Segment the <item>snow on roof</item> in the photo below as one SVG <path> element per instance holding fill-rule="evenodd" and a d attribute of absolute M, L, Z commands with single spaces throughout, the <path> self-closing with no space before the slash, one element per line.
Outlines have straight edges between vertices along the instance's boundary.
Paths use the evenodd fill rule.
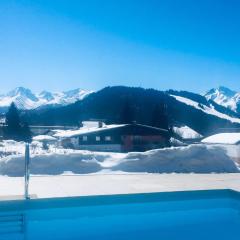
<path fill-rule="evenodd" d="M 101 128 L 97 127 L 93 127 L 87 128 L 89 127 L 83 127 L 77 130 L 61 130 L 57 132 L 54 136 L 55 137 L 65 138 L 72 137 L 80 135 L 89 133 L 102 131 L 108 129 L 118 128 L 121 127 L 126 126 L 126 124 L 112 124 L 110 125 L 105 125 Z"/>
<path fill-rule="evenodd" d="M 39 135 L 34 137 L 33 136 L 33 141 L 52 141 L 56 140 L 56 138 L 48 135 Z"/>
<path fill-rule="evenodd" d="M 103 122 L 101 121 L 84 121 L 82 123 L 84 128 L 85 127 L 89 128 L 94 127 L 98 127 L 99 126 L 99 122 L 101 122 L 103 126 L 107 125 Z"/>
<path fill-rule="evenodd" d="M 216 134 L 206 138 L 202 140 L 203 143 L 207 143 L 224 144 L 240 144 L 240 133 L 219 133 L 221 134 Z"/>
<path fill-rule="evenodd" d="M 187 126 L 184 126 L 180 127 L 173 127 L 173 131 L 178 135 L 184 139 L 193 139 L 202 138 L 202 135 L 192 129 Z"/>

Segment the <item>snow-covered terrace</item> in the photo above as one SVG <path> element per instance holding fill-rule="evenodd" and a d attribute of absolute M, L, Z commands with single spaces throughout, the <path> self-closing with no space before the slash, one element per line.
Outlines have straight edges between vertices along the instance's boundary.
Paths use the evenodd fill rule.
<path fill-rule="evenodd" d="M 81 175 L 69 175 L 47 176 L 32 176 L 30 180 L 30 194 L 35 198 L 64 197 L 95 195 L 125 194 L 138 193 L 158 192 L 175 191 L 204 190 L 209 189 L 232 189 L 240 192 L 240 173 L 232 174 L 154 174 L 135 174 L 103 174 Z M 13 199 L 18 199 L 23 198 L 23 177 L 14 177 L 0 176 L 0 200 Z"/>
<path fill-rule="evenodd" d="M 196 190 L 211 189 L 224 189 L 228 188 L 240 191 L 240 166 L 239 155 L 235 156 L 235 152 L 230 145 L 226 146 L 211 144 L 196 144 L 184 147 L 178 147 L 162 149 L 158 149 L 145 152 L 119 153 L 113 153 L 95 152 L 58 148 L 52 144 L 47 150 L 42 148 L 42 144 L 40 142 L 31 148 L 31 163 L 30 194 L 39 198 L 81 196 L 86 195 L 125 194 L 151 192 Z M 2 141 L 0 147 L 0 178 L 0 200 L 22 198 L 24 189 L 24 143 L 19 143 L 12 141 Z"/>

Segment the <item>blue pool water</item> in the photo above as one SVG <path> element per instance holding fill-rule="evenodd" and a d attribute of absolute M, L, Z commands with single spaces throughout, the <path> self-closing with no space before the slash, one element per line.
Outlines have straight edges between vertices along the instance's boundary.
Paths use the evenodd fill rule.
<path fill-rule="evenodd" d="M 17 239 L 34 240 L 47 240 L 54 239 L 65 240 L 86 239 L 91 240 L 95 239 L 128 240 L 153 240 L 157 239 L 166 240 L 196 240 L 200 239 L 223 240 L 227 240 L 240 239 L 240 194 L 236 192 L 228 190 L 214 190 L 210 191 L 179 192 L 104 196 L 51 199 L 0 202 L 0 239 L 13 240 Z"/>

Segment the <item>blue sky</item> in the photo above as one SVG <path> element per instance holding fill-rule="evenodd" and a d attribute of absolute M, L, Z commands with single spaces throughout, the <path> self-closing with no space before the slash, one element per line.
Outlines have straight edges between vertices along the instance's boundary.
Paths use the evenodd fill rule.
<path fill-rule="evenodd" d="M 0 92 L 4 92 L 17 86 L 24 86 L 30 88 L 34 91 L 40 91 L 44 89 L 55 91 L 76 88 L 90 89 L 97 90 L 105 86 L 120 85 L 137 86 L 162 90 L 171 88 L 188 90 L 202 93 L 212 87 L 224 85 L 234 89 L 240 91 L 240 13 L 240 2 L 236 0 L 203 0 L 199 1 L 185 0 L 123 0 L 119 1 L 115 0 L 84 0 L 50 0 L 0 0 L 0 81 L 1 85 Z"/>

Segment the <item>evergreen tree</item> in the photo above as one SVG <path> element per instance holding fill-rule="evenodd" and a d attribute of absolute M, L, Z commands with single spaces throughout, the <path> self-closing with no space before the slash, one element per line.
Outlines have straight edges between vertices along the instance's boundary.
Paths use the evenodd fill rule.
<path fill-rule="evenodd" d="M 7 139 L 19 140 L 19 136 L 21 135 L 21 128 L 19 114 L 18 110 L 15 105 L 16 104 L 12 103 L 9 108 L 8 112 L 6 114 L 6 127 L 4 133 L 4 137 Z"/>
<path fill-rule="evenodd" d="M 160 110 L 159 105 L 155 105 L 155 106 L 152 113 L 152 120 L 151 125 L 155 127 L 159 127 L 160 123 L 160 115 L 159 117 Z"/>
<path fill-rule="evenodd" d="M 6 126 L 4 130 L 4 138 L 6 139 L 10 139 L 18 141 L 23 141 L 30 142 L 31 140 L 31 133 L 29 127 L 27 123 L 22 124 L 20 120 L 19 112 L 17 108 L 14 103 L 12 103 L 9 108 L 8 112 L 6 114 Z"/>
<path fill-rule="evenodd" d="M 26 123 L 22 124 L 21 131 L 21 139 L 22 141 L 30 143 L 32 139 L 32 134 L 30 129 L 28 123 L 24 122 Z"/>
<path fill-rule="evenodd" d="M 166 104 L 163 101 L 162 103 L 155 105 L 154 110 L 153 108 L 152 119 L 152 126 L 165 129 L 169 129 L 169 126 L 167 112 Z"/>
<path fill-rule="evenodd" d="M 237 103 L 237 107 L 236 112 L 240 114 L 240 103 Z"/>
<path fill-rule="evenodd" d="M 129 124 L 133 122 L 134 120 L 134 110 L 128 98 L 127 98 L 124 103 L 122 109 L 120 116 L 120 123 Z"/>

